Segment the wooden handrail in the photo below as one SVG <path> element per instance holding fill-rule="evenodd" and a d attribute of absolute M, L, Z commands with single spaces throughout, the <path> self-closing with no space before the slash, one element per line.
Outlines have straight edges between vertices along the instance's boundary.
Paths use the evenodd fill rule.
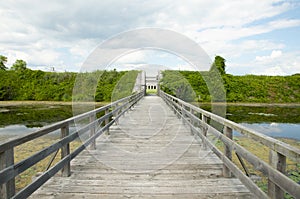
<path fill-rule="evenodd" d="M 108 130 L 110 126 L 144 96 L 144 91 L 142 91 L 114 102 L 105 106 L 67 119 L 63 121 L 47 126 L 37 131 L 7 141 L 0 145 L 0 198 L 22 198 L 27 197 L 53 176 L 60 170 L 62 170 L 62 176 L 68 176 L 71 174 L 70 167 L 70 161 L 74 158 L 89 145 L 95 144 L 95 139 L 100 136 L 103 132 Z M 15 177 L 21 173 L 58 150 L 61 149 L 62 156 L 61 160 L 48 170 L 45 172 L 34 181 L 15 195 Z M 38 151 L 33 155 L 17 163 L 14 163 L 14 147 L 15 147 L 50 133 L 61 128 L 61 139 L 57 142 L 47 147 L 40 151 Z M 71 153 L 70 150 L 70 143 L 87 132 L 90 132 L 89 137 L 85 142 Z M 70 124 L 89 117 L 90 123 L 70 134 L 69 129 Z M 105 121 L 105 125 L 99 129 L 95 128 L 97 124 Z M 96 114 L 104 111 L 104 115 L 99 118 L 95 118 Z M 109 119 L 113 116 L 116 116 L 112 119 Z"/>
<path fill-rule="evenodd" d="M 202 140 L 205 146 L 208 146 L 211 150 L 215 152 L 217 156 L 223 160 L 225 166 L 223 176 L 230 176 L 228 169 L 246 185 L 252 193 L 255 193 L 258 198 L 282 198 L 285 190 L 287 192 L 296 198 L 300 198 L 300 185 L 284 175 L 285 169 L 285 159 L 288 158 L 298 163 L 300 162 L 300 150 L 285 143 L 257 132 L 253 130 L 226 119 L 183 101 L 175 97 L 160 91 L 160 95 L 174 110 L 177 114 L 181 115 L 182 119 L 191 127 L 193 133 L 197 134 Z M 268 196 L 259 189 L 251 180 L 251 179 L 235 166 L 231 159 L 232 151 L 235 151 L 238 155 L 246 160 L 253 165 L 255 169 L 261 172 L 268 177 L 269 188 L 268 191 Z M 256 141 L 257 141 L 270 148 L 272 156 L 275 156 L 274 160 L 268 164 L 232 140 L 232 131 L 233 129 L 242 134 L 246 135 Z M 223 142 L 225 146 L 225 152 L 223 153 L 213 144 L 207 139 L 206 135 L 207 131 L 212 135 L 213 135 Z M 225 135 L 214 127 L 207 123 L 207 118 L 220 124 L 224 125 L 224 130 L 225 134 L 229 132 L 229 134 Z M 193 113 L 201 113 L 200 118 Z M 195 123 L 201 128 L 196 128 Z"/>
<path fill-rule="evenodd" d="M 76 121 L 86 118 L 91 115 L 93 115 L 106 110 L 114 106 L 119 103 L 125 102 L 125 101 L 130 99 L 133 96 L 139 95 L 142 93 L 137 94 L 123 98 L 112 103 L 101 107 L 97 109 L 84 113 L 81 114 L 67 119 L 42 128 L 34 132 L 23 135 L 7 141 L 1 144 L 0 147 L 0 153 L 6 151 L 6 150 L 11 148 L 25 143 L 50 133 Z"/>
<path fill-rule="evenodd" d="M 270 148 L 271 149 L 280 153 L 291 159 L 291 160 L 296 162 L 300 162 L 300 149 L 291 146 L 281 141 L 265 135 L 254 130 L 241 125 L 212 113 L 195 106 L 175 97 L 161 91 L 161 93 L 172 99 L 176 100 L 178 104 L 182 104 L 187 107 L 190 108 L 195 111 L 206 116 L 206 117 L 211 119 L 223 125 L 231 128 L 242 134 L 247 136 L 260 143 Z"/>

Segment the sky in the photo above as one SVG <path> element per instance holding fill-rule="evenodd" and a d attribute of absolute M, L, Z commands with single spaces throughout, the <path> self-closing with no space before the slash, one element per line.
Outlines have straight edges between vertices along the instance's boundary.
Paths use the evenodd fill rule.
<path fill-rule="evenodd" d="M 81 71 L 90 55 L 99 49 L 103 43 L 127 32 L 152 28 L 167 30 L 183 37 L 199 45 L 212 61 L 217 54 L 226 59 L 226 71 L 231 74 L 238 75 L 252 74 L 259 75 L 291 75 L 300 72 L 300 0 L 285 1 L 277 0 L 196 0 L 142 0 L 121 1 L 117 0 L 87 0 L 83 1 L 77 0 L 67 0 L 63 1 L 57 0 L 48 1 L 30 0 L 0 1 L 0 54 L 8 58 L 7 66 L 9 67 L 18 59 L 22 59 L 27 62 L 27 66 L 32 69 L 63 71 Z M 188 70 L 195 70 L 187 59 L 172 51 L 172 49 L 186 50 L 186 56 L 190 51 L 185 42 L 179 42 L 172 37 L 163 37 L 155 35 L 150 35 L 160 42 L 164 42 L 168 44 L 167 50 L 159 48 L 140 48 L 125 52 L 111 62 L 111 68 L 124 69 L 137 68 L 142 65 L 160 65 L 171 69 Z M 126 42 L 144 43 L 140 38 L 132 36 L 126 38 Z M 98 53 L 98 57 L 105 56 Z M 157 47 L 155 42 L 152 46 Z"/>

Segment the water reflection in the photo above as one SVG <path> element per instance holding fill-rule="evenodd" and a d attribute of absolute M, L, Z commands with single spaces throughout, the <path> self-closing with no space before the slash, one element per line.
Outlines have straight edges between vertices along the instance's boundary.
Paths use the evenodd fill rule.
<path fill-rule="evenodd" d="M 31 133 L 37 131 L 41 129 L 41 127 L 30 127 L 23 125 L 11 125 L 7 126 L 0 128 L 0 143 L 12 138 L 28 133 Z M 60 137 L 61 133 L 61 131 L 62 130 L 58 129 L 46 135 L 44 135 L 52 138 L 56 138 Z M 69 126 L 69 130 L 70 134 L 76 131 L 76 127 L 73 125 L 71 126 Z"/>
<path fill-rule="evenodd" d="M 72 105 L 42 105 L 31 105 L 21 106 L 23 105 L 15 106 L 10 106 L 0 107 L 0 121 L 0 128 L 12 125 L 23 125 L 29 128 L 42 127 L 49 124 L 66 119 L 73 116 L 72 111 Z"/>
<path fill-rule="evenodd" d="M 291 138 L 295 139 L 300 140 L 300 124 L 279 123 L 278 123 L 242 123 L 240 124 L 248 128 L 252 129 L 256 131 L 272 137 L 287 138 Z M 234 132 L 235 137 L 236 136 L 240 136 L 240 134 L 236 132 Z"/>
<path fill-rule="evenodd" d="M 0 135 L 9 135 L 14 136 L 27 133 L 35 131 L 40 129 L 39 127 L 35 127 L 29 128 L 27 126 L 23 125 L 11 125 L 7 126 L 0 128 Z"/>
<path fill-rule="evenodd" d="M 249 128 L 272 137 L 278 137 L 291 138 L 300 140 L 300 106 L 294 105 L 276 105 L 272 106 L 268 105 L 264 106 L 255 104 L 247 106 L 243 106 L 231 105 L 227 106 L 227 111 L 226 118 L 235 122 L 243 125 Z M 199 106 L 206 110 L 210 111 L 210 106 Z M 234 131 L 234 135 L 239 136 L 240 134 Z"/>

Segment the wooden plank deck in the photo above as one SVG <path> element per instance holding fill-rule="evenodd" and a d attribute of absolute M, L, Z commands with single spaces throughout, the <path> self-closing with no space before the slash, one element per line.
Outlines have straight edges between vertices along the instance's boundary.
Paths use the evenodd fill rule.
<path fill-rule="evenodd" d="M 135 107 L 119 119 L 118 124 L 111 127 L 109 134 L 105 134 L 96 140 L 97 150 L 86 150 L 71 162 L 72 174 L 70 177 L 61 177 L 58 175 L 51 179 L 32 195 L 30 198 L 149 198 L 255 198 L 242 183 L 237 178 L 226 178 L 222 177 L 222 162 L 212 152 L 203 149 L 200 143 L 194 139 L 189 129 L 171 110 L 163 101 L 162 99 L 156 96 L 149 96 L 143 98 Z"/>

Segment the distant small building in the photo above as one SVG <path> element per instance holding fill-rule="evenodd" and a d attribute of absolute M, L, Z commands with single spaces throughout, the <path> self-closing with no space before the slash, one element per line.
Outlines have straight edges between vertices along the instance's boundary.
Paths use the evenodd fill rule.
<path fill-rule="evenodd" d="M 146 87 L 147 89 L 151 89 L 152 91 L 152 89 L 156 90 L 158 87 L 158 81 L 159 83 L 158 78 L 157 76 L 152 77 L 154 76 L 150 77 L 146 76 Z"/>

